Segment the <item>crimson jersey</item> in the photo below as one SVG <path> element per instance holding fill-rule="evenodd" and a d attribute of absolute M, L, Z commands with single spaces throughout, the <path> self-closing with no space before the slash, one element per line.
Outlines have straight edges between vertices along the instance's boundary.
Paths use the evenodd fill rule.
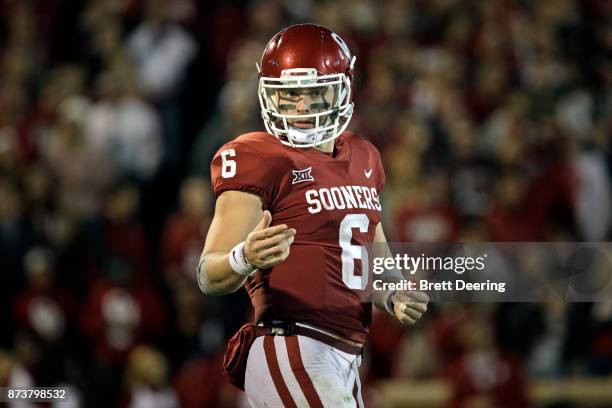
<path fill-rule="evenodd" d="M 217 197 L 226 190 L 237 190 L 252 193 L 261 197 L 264 208 L 272 213 L 272 225 L 285 224 L 297 230 L 289 257 L 283 262 L 272 268 L 259 271 L 247 279 L 245 285 L 255 310 L 255 321 L 285 320 L 305 322 L 339 334 L 344 337 L 360 343 L 365 342 L 371 317 L 371 303 L 363 301 L 365 282 L 361 275 L 361 247 L 373 241 L 377 224 L 381 221 L 380 193 L 384 185 L 385 177 L 378 150 L 369 142 L 351 132 L 344 132 L 335 142 L 336 149 L 334 156 L 312 149 L 298 149 L 285 146 L 274 137 L 264 132 L 255 132 L 240 136 L 219 149 L 211 164 L 212 186 Z"/>

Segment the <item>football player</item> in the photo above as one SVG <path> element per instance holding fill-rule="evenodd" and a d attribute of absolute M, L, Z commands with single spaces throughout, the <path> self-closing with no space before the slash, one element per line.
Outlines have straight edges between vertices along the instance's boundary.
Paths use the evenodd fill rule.
<path fill-rule="evenodd" d="M 379 153 L 373 145 L 354 133 L 346 130 L 353 112 L 352 82 L 355 59 L 340 36 L 324 27 L 312 24 L 290 26 L 274 36 L 266 47 L 259 66 L 259 100 L 266 131 L 244 134 L 220 148 L 211 163 L 212 185 L 217 198 L 214 217 L 207 236 L 197 273 L 199 286 L 205 294 L 220 295 L 234 292 L 245 285 L 254 307 L 255 322 L 246 325 L 232 338 L 226 352 L 224 368 L 233 383 L 245 390 L 251 405 L 259 407 L 363 407 L 358 372 L 361 352 L 368 333 L 372 302 L 407 324 L 415 323 L 427 309 L 427 295 L 417 292 L 374 293 L 370 302 L 364 296 L 368 277 L 361 273 L 362 248 L 371 242 L 387 244 L 381 225 L 380 193 L 386 180 Z"/>

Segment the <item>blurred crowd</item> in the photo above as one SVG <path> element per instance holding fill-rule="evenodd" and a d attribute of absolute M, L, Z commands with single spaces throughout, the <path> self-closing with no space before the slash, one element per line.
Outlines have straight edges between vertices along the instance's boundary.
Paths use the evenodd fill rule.
<path fill-rule="evenodd" d="M 250 315 L 245 292 L 216 299 L 201 295 L 194 273 L 215 202 L 208 181 L 211 156 L 224 143 L 244 132 L 263 129 L 256 95 L 257 79 L 255 66 L 268 39 L 282 27 L 297 22 L 318 22 L 341 34 L 357 57 L 355 85 L 356 111 L 350 127 L 374 142 L 381 151 L 388 179 L 383 199 L 385 228 L 391 241 L 610 241 L 612 237 L 612 4 L 605 0 L 253 0 L 249 1 L 141 0 L 2 0 L 0 10 L 0 307 L 0 386 L 63 385 L 72 387 L 74 400 L 85 406 L 167 407 L 238 406 L 244 402 L 220 375 L 220 361 L 225 341 Z M 612 375 L 612 303 L 550 303 L 530 304 L 435 304 L 424 322 L 409 330 L 377 312 L 363 369 L 368 402 L 377 406 L 376 381 L 389 378 L 443 378 L 453 386 L 453 406 L 526 406 L 530 379 Z"/>

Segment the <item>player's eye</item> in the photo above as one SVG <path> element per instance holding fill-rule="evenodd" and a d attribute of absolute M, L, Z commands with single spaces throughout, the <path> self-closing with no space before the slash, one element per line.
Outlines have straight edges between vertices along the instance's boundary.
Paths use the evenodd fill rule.
<path fill-rule="evenodd" d="M 312 95 L 314 97 L 321 97 L 325 95 L 326 91 L 324 88 L 321 88 L 313 90 Z"/>

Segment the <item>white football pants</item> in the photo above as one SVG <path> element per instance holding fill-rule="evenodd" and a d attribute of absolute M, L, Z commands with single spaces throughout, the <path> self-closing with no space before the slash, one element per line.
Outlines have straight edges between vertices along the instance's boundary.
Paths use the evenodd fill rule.
<path fill-rule="evenodd" d="M 245 381 L 246 396 L 253 407 L 312 407 L 353 407 L 364 408 L 358 370 L 362 357 L 341 351 L 322 342 L 300 335 L 293 336 L 260 336 L 254 342 L 248 354 Z"/>

